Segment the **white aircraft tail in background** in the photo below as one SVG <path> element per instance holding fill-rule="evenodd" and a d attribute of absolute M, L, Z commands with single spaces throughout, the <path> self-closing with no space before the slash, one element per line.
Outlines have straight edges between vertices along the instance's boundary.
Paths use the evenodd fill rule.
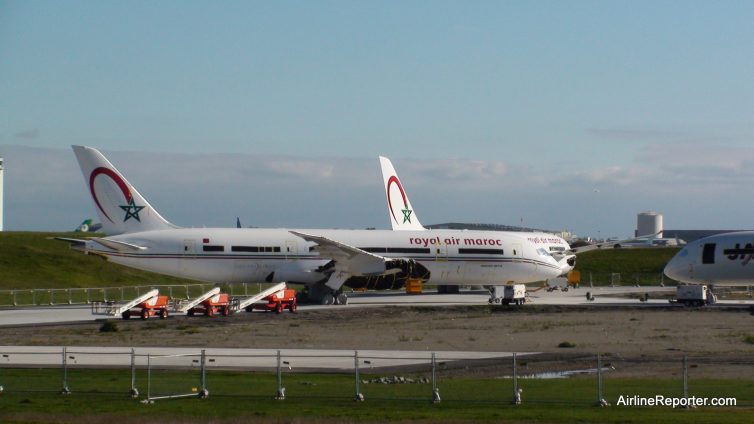
<path fill-rule="evenodd" d="M 104 231 L 107 235 L 111 235 L 165 229 L 178 228 L 162 217 L 138 192 L 99 151 L 93 148 L 81 146 L 72 146 L 82 172 L 83 176 L 93 200 Z"/>
<path fill-rule="evenodd" d="M 416 231 L 425 229 L 420 222 L 417 216 L 390 160 L 387 157 L 379 156 L 389 213 L 393 230 L 409 230 Z"/>

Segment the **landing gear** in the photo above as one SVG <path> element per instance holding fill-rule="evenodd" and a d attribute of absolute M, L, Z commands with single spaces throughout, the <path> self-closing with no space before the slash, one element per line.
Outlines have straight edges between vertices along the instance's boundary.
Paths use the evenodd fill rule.
<path fill-rule="evenodd" d="M 334 304 L 335 300 L 335 299 L 332 293 L 324 293 L 320 299 L 320 304 L 323 305 L 330 305 Z"/>
<path fill-rule="evenodd" d="M 334 291 L 323 284 L 317 284 L 308 286 L 297 300 L 301 302 L 308 302 L 323 305 L 346 305 L 348 301 L 348 296 L 341 291 Z"/>

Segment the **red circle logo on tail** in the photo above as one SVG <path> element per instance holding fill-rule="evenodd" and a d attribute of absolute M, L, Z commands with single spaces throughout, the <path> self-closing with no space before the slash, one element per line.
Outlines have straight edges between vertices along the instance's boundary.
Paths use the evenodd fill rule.
<path fill-rule="evenodd" d="M 391 176 L 387 182 L 387 197 L 390 211 L 393 218 L 395 222 L 398 222 L 393 209 L 391 197 L 391 185 L 394 184 L 397 186 L 401 195 L 403 203 L 405 209 L 402 210 L 404 214 L 404 218 L 403 222 L 404 224 L 407 220 L 410 224 L 410 218 L 411 210 L 408 209 L 407 200 L 405 192 L 400 182 L 396 176 Z"/>
<path fill-rule="evenodd" d="M 94 169 L 90 175 L 89 181 L 90 191 L 93 198 L 98 208 L 109 221 L 114 223 L 102 206 L 97 196 L 94 186 L 95 178 L 100 175 L 105 175 L 115 182 L 118 187 L 124 195 L 126 202 L 131 203 L 133 199 L 132 195 L 125 181 L 115 172 L 108 168 L 100 167 L 95 169 Z"/>

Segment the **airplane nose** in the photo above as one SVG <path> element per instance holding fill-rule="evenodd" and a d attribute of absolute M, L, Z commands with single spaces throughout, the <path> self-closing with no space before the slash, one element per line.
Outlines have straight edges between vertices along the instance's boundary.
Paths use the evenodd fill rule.
<path fill-rule="evenodd" d="M 670 260 L 666 265 L 664 269 L 664 274 L 669 278 L 677 281 L 688 282 L 690 276 L 689 273 L 689 265 L 685 259 L 679 257 L 680 253 L 679 253 Z"/>
<path fill-rule="evenodd" d="M 679 280 L 678 269 L 677 262 L 673 257 L 664 268 L 664 274 L 669 278 L 675 280 Z"/>

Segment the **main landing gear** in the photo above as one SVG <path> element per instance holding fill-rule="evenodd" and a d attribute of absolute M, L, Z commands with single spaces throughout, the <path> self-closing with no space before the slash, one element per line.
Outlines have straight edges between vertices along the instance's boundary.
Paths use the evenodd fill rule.
<path fill-rule="evenodd" d="M 323 305 L 346 305 L 348 302 L 348 296 L 340 290 L 334 291 L 325 285 L 323 284 L 315 284 L 306 287 L 300 294 L 299 301 Z"/>

